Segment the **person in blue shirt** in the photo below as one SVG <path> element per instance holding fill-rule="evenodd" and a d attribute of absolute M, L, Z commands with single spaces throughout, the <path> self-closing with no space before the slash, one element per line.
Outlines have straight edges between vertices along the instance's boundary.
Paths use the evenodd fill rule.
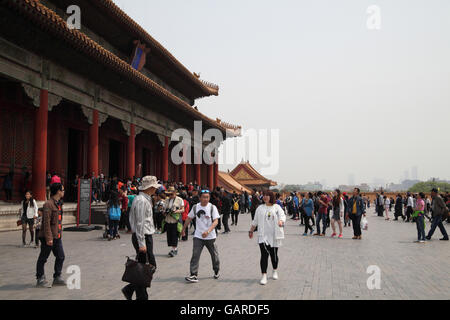
<path fill-rule="evenodd" d="M 305 230 L 303 236 L 307 236 L 308 229 L 310 230 L 310 234 L 311 234 L 315 231 L 314 230 L 310 224 L 309 221 L 313 219 L 312 218 L 314 214 L 314 201 L 312 200 L 313 196 L 311 192 L 307 193 L 306 192 L 306 196 L 302 201 L 302 206 L 305 212 Z"/>
<path fill-rule="evenodd" d="M 284 205 L 282 199 L 281 201 L 281 196 L 278 192 L 276 195 L 276 204 L 278 204 L 284 211 Z"/>
<path fill-rule="evenodd" d="M 298 214 L 299 212 L 299 200 L 296 193 L 293 193 L 294 210 L 294 212 L 293 219 L 295 220 L 299 220 Z"/>

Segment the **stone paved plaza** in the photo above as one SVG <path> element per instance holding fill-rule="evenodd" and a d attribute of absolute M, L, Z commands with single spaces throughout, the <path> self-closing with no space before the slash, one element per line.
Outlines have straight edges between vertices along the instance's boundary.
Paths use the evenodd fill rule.
<path fill-rule="evenodd" d="M 260 286 L 259 250 L 255 239 L 248 240 L 250 214 L 240 215 L 239 225 L 232 228 L 232 233 L 219 236 L 218 243 L 221 265 L 221 276 L 219 280 L 213 280 L 209 254 L 205 247 L 200 263 L 199 284 L 185 284 L 184 277 L 188 275 L 192 244 L 192 237 L 186 242 L 180 244 L 178 257 L 167 258 L 166 235 L 155 235 L 155 251 L 158 267 L 150 292 L 150 299 L 223 299 L 227 300 L 256 299 L 450 299 L 450 281 L 448 275 L 450 268 L 450 243 L 437 240 L 442 236 L 438 229 L 432 241 L 424 244 L 412 243 L 416 238 L 416 224 L 385 220 L 375 216 L 372 207 L 368 214 L 369 230 L 364 232 L 362 241 L 352 240 L 352 228 L 344 228 L 344 239 L 331 239 L 329 230 L 326 238 L 300 236 L 304 229 L 289 218 L 286 228 L 286 238 L 280 252 L 279 281 L 270 280 L 266 286 Z M 86 233 L 64 232 L 63 239 L 66 256 L 64 273 L 69 265 L 78 265 L 81 269 L 81 290 L 70 290 L 65 287 L 35 289 L 35 264 L 40 249 L 18 247 L 21 241 L 21 232 L 0 232 L 0 299 L 123 299 L 120 289 L 124 284 L 121 279 L 127 255 L 134 256 L 130 235 L 122 235 L 121 239 L 109 242 L 102 239 L 102 231 L 93 231 Z M 377 265 L 381 271 L 381 289 L 369 290 L 366 283 L 369 276 L 366 272 L 369 265 Z M 47 279 L 52 277 L 54 258 L 51 254 L 46 268 Z"/>

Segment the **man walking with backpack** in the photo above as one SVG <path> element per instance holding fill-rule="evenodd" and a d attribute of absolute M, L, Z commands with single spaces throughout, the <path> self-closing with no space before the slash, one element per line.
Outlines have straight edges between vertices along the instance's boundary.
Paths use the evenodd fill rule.
<path fill-rule="evenodd" d="M 449 238 L 445 228 L 442 221 L 447 217 L 449 212 L 447 207 L 445 203 L 438 193 L 437 189 L 433 188 L 431 192 L 432 202 L 432 209 L 433 215 L 431 228 L 426 238 L 427 240 L 431 240 L 431 236 L 432 237 L 436 228 L 438 226 L 443 236 L 444 237 L 439 240 L 448 241 Z"/>
<path fill-rule="evenodd" d="M 361 231 L 361 216 L 365 216 L 366 212 L 364 203 L 360 195 L 360 188 L 354 188 L 353 197 L 349 198 L 348 202 L 347 211 L 346 215 L 352 220 L 353 229 L 354 231 L 354 235 L 351 239 L 357 239 L 362 240 Z"/>
<path fill-rule="evenodd" d="M 198 272 L 200 256 L 204 246 L 206 246 L 211 256 L 214 275 L 214 279 L 218 279 L 220 266 L 219 256 L 217 246 L 215 242 L 216 238 L 216 233 L 215 229 L 218 223 L 219 217 L 220 217 L 216 206 L 209 202 L 210 200 L 210 192 L 207 190 L 202 190 L 199 203 L 193 206 L 184 225 L 182 232 L 182 236 L 184 236 L 187 228 L 194 217 L 196 217 L 196 229 L 193 241 L 193 252 L 190 264 L 190 276 L 186 277 L 186 281 L 193 283 L 198 282 Z"/>
<path fill-rule="evenodd" d="M 233 225 L 237 226 L 240 209 L 240 202 L 239 197 L 235 192 L 233 195 L 232 201 L 233 205 L 232 210 L 232 227 Z"/>

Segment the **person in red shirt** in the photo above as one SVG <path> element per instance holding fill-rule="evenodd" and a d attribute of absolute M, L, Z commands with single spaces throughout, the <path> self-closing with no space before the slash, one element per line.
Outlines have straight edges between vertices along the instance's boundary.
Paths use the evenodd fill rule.
<path fill-rule="evenodd" d="M 190 209 L 189 202 L 187 201 L 187 197 L 185 192 L 182 192 L 180 196 L 183 200 L 184 204 L 184 213 L 183 211 L 182 216 L 183 226 L 187 219 Z M 187 241 L 188 239 L 188 233 L 187 231 L 184 236 L 183 235 L 181 241 Z"/>
<path fill-rule="evenodd" d="M 119 191 L 119 201 L 121 205 L 121 216 L 119 224 L 119 230 L 124 230 L 126 225 L 127 227 L 127 233 L 131 233 L 131 228 L 128 217 L 127 213 L 128 203 L 128 199 L 127 192 L 125 187 L 122 187 Z M 119 234 L 118 237 L 120 238 Z"/>
<path fill-rule="evenodd" d="M 320 191 L 318 192 L 319 200 L 319 207 L 316 224 L 317 230 L 317 232 L 313 235 L 325 236 L 326 229 L 327 225 L 327 217 L 328 207 L 329 201 L 326 195 Z M 321 234 L 320 229 L 320 222 L 322 220 L 323 231 Z"/>

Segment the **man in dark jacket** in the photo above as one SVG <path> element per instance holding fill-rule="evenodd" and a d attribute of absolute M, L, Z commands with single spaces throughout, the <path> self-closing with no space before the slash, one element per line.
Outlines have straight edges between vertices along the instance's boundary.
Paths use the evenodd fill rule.
<path fill-rule="evenodd" d="M 229 217 L 231 212 L 232 204 L 231 196 L 227 191 L 222 188 L 221 192 L 221 196 L 220 198 L 222 206 L 221 209 L 222 221 L 224 228 L 224 234 L 229 234 L 230 230 L 228 223 Z"/>
<path fill-rule="evenodd" d="M 37 262 L 36 269 L 37 287 L 47 287 L 48 284 L 45 277 L 44 267 L 51 252 L 55 255 L 55 264 L 53 278 L 53 286 L 64 286 L 65 282 L 61 277 L 63 265 L 65 258 L 61 236 L 62 236 L 62 199 L 64 196 L 64 186 L 59 183 L 55 183 L 50 186 L 50 199 L 46 201 L 43 207 L 43 214 L 40 232 L 38 235 L 41 241 L 41 251 Z"/>
<path fill-rule="evenodd" d="M 249 209 L 249 196 L 247 191 L 244 191 L 245 202 L 244 206 L 245 210 L 245 213 L 248 213 Z"/>
<path fill-rule="evenodd" d="M 360 188 L 354 188 L 353 197 L 349 198 L 348 202 L 347 215 L 347 219 L 349 216 L 352 221 L 353 228 L 354 232 L 352 239 L 362 239 L 361 234 L 361 225 L 360 227 L 361 219 L 362 214 L 364 217 L 366 212 L 365 207 L 363 199 L 360 196 Z"/>
<path fill-rule="evenodd" d="M 395 218 L 394 220 L 397 221 L 399 216 L 401 216 L 403 220 L 405 220 L 405 216 L 403 214 L 403 202 L 401 194 L 398 194 L 395 203 L 395 208 L 394 206 L 395 214 L 394 212 Z"/>
<path fill-rule="evenodd" d="M 254 220 L 254 218 L 256 210 L 260 204 L 260 200 L 257 193 L 256 189 L 253 189 L 253 193 L 251 203 L 251 207 L 250 209 L 252 221 Z"/>
<path fill-rule="evenodd" d="M 448 241 L 449 239 L 448 235 L 442 221 L 443 216 L 447 209 L 446 205 L 442 198 L 438 195 L 438 190 L 434 188 L 431 192 L 432 202 L 432 209 L 433 215 L 431 228 L 426 238 L 426 239 L 430 241 L 437 226 L 440 230 L 443 236 L 444 237 L 439 240 Z"/>

